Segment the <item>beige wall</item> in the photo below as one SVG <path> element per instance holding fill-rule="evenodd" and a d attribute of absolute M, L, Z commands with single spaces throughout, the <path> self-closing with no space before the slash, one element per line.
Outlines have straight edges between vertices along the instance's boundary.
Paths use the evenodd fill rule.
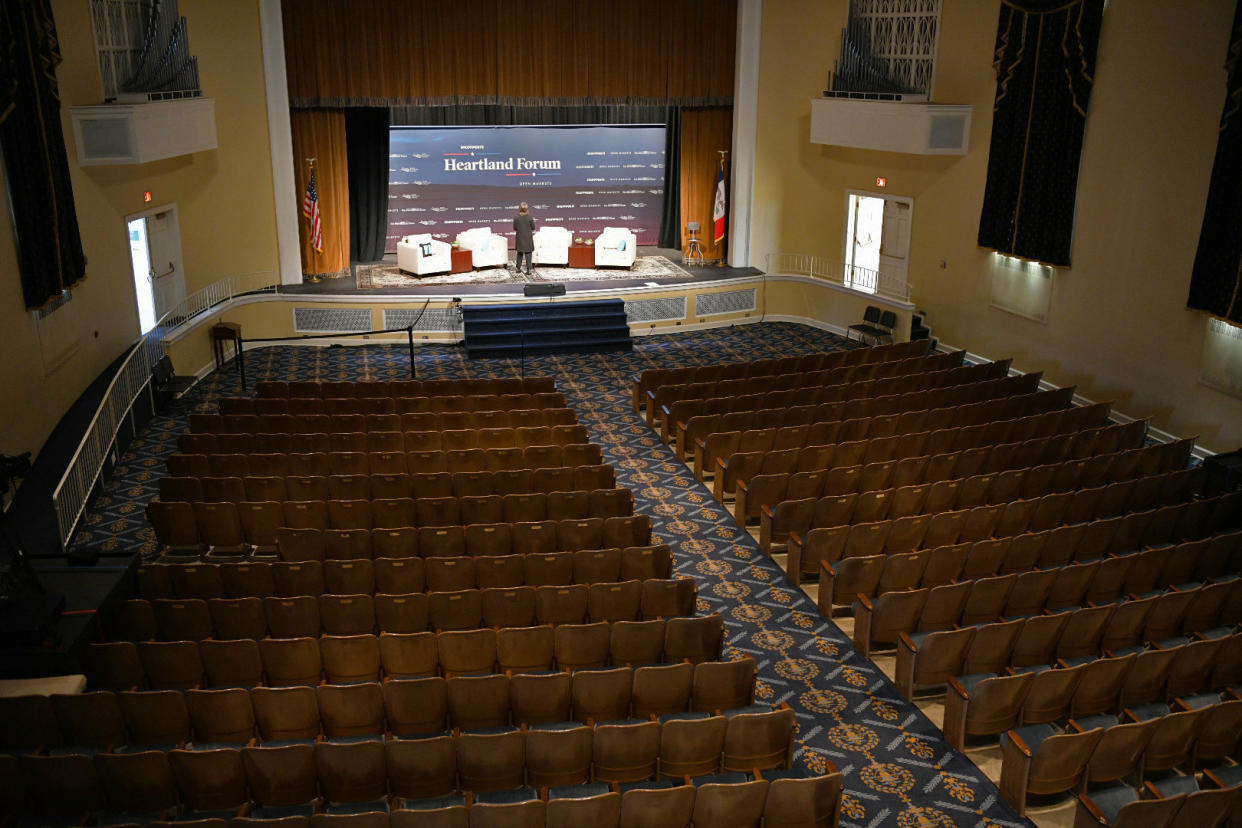
<path fill-rule="evenodd" d="M 1039 370 L 1057 384 L 1076 384 L 1086 397 L 1115 401 L 1118 409 L 1181 435 L 1197 435 L 1210 449 L 1227 450 L 1242 444 L 1242 401 L 1198 384 L 1207 317 L 1184 308 L 1224 97 L 1224 60 L 1234 4 L 1232 0 L 1205 0 L 1189 15 L 1181 5 L 1154 0 L 1109 3 L 1105 16 L 1081 166 L 1072 268 L 1056 272 L 1047 323 L 1036 322 L 989 306 L 993 255 L 975 244 L 986 171 L 995 78 L 990 65 L 1000 0 L 944 3 L 935 92 L 935 102 L 975 105 L 970 152 L 962 157 L 920 157 L 813 145 L 808 142 L 810 101 L 822 89 L 838 49 L 824 32 L 838 33 L 845 16 L 846 0 L 784 0 L 764 4 L 755 193 L 754 263 L 762 268 L 767 252 L 804 252 L 841 260 L 846 189 L 872 190 L 877 174 L 889 178 L 888 193 L 915 198 L 910 275 L 915 302 L 928 312 L 935 332 L 944 342 L 996 358 L 1013 357 L 1017 368 Z"/>
<path fill-rule="evenodd" d="M 87 385 L 137 337 L 138 328 L 124 217 L 156 205 L 177 204 L 187 293 L 229 274 L 277 268 L 275 217 L 257 0 L 181 0 L 180 11 L 187 19 L 191 50 L 198 58 L 203 94 L 215 99 L 218 149 L 141 165 L 84 168 L 77 166 L 67 106 L 98 104 L 102 97 L 86 0 L 54 0 L 53 5 L 64 61 L 57 70 L 76 206 L 88 264 L 86 278 L 73 289 L 73 300 L 42 322 L 33 321 L 21 298 L 11 224 L 7 211 L 0 217 L 0 329 L 5 330 L 7 357 L 0 361 L 0 387 L 19 390 L 0 401 L 0 453 L 38 450 L 54 425 Z M 153 191 L 153 205 L 142 203 L 143 190 Z"/>

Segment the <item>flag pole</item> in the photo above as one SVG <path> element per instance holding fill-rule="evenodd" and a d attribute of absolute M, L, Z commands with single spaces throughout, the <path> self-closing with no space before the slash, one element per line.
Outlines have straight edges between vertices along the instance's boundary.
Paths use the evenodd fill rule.
<path fill-rule="evenodd" d="M 313 180 L 316 160 L 317 162 L 317 157 L 307 157 L 305 159 L 309 166 L 310 174 L 308 177 L 308 188 L 310 180 Z M 308 230 L 308 240 L 311 246 L 311 256 L 316 252 L 314 248 L 313 235 L 313 224 Z M 313 274 L 305 280 L 309 283 L 316 284 L 321 283 L 322 279 L 318 274 Z"/>
<path fill-rule="evenodd" d="M 726 176 L 725 160 L 730 151 L 726 150 L 717 150 L 719 157 L 719 165 L 715 198 L 713 209 L 714 242 L 722 244 L 721 254 L 715 266 L 726 267 L 727 231 Z"/>

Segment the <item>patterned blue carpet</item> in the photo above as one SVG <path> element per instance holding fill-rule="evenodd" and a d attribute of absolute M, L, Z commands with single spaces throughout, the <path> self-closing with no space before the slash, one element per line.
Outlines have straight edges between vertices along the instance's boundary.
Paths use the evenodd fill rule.
<path fill-rule="evenodd" d="M 759 672 L 757 695 L 768 703 L 787 702 L 798 713 L 796 764 L 815 772 L 831 761 L 847 776 L 840 823 L 847 828 L 945 828 L 949 826 L 1028 825 L 1000 799 L 997 789 L 967 758 L 944 743 L 939 730 L 913 705 L 905 700 L 872 662 L 858 654 L 850 642 L 753 542 L 630 406 L 630 378 L 645 368 L 705 364 L 794 355 L 846 347 L 840 337 L 805 326 L 769 323 L 636 340 L 633 353 L 544 356 L 525 360 L 528 375 L 550 374 L 617 472 L 617 483 L 633 490 L 638 511 L 652 516 L 655 536 L 672 545 L 677 573 L 698 579 L 700 613 L 720 612 L 727 625 L 726 656 L 753 655 Z M 214 411 L 217 398 L 241 394 L 232 363 L 201 381 L 176 410 L 155 419 L 119 462 L 115 479 L 89 509 L 74 544 L 101 544 L 110 551 L 154 552 L 154 536 L 143 517 L 143 506 L 156 495 L 158 479 L 191 411 Z M 402 346 L 320 347 L 279 346 L 246 352 L 249 382 L 265 379 L 377 380 L 410 378 L 408 352 Z M 515 376 L 521 370 L 517 359 L 467 360 L 460 346 L 429 346 L 418 349 L 416 366 L 419 379 Z"/>

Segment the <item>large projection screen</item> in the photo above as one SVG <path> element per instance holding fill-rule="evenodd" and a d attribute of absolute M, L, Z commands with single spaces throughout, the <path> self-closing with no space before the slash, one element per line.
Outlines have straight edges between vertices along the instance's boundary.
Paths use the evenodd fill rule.
<path fill-rule="evenodd" d="M 390 128 L 389 215 L 386 252 L 393 253 L 401 237 L 426 233 L 451 243 L 461 231 L 483 225 L 507 237 L 512 250 L 512 220 L 521 201 L 529 203 L 537 226 L 566 226 L 576 237 L 593 238 L 606 226 L 628 227 L 636 234 L 638 245 L 656 245 L 663 207 L 665 171 L 665 125 L 588 125 L 576 126 L 398 127 Z"/>

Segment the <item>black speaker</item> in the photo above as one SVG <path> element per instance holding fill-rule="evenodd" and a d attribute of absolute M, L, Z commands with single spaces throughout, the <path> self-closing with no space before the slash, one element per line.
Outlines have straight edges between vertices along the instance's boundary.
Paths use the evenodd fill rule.
<path fill-rule="evenodd" d="M 566 291 L 564 283 L 538 283 L 536 284 L 524 284 L 524 296 L 556 296 L 565 295 Z"/>

